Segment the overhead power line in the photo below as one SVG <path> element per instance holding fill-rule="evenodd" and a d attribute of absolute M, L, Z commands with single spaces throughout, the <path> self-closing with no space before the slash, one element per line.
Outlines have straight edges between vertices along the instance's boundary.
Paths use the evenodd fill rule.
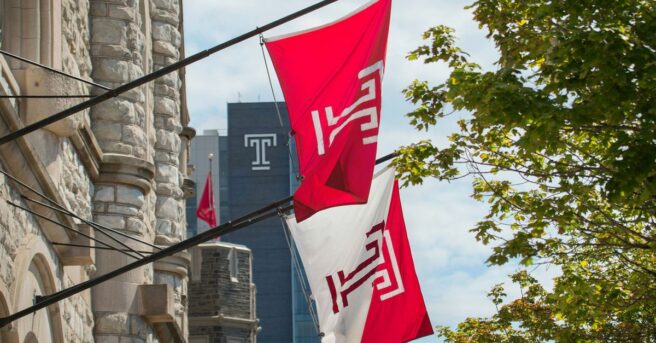
<path fill-rule="evenodd" d="M 123 252 L 127 252 L 130 250 L 124 249 L 118 249 L 113 247 L 99 246 L 95 246 L 79 244 L 68 243 L 52 242 L 51 243 L 52 245 L 59 246 L 77 247 L 104 250 L 114 250 Z M 139 251 L 140 253 L 147 254 L 152 254 L 152 251 Z"/>
<path fill-rule="evenodd" d="M 56 98 L 54 99 L 67 98 L 90 98 L 95 97 L 92 95 L 0 95 L 0 99 L 6 98 L 13 99 L 49 99 Z"/>
<path fill-rule="evenodd" d="M 139 257 L 144 257 L 144 255 L 140 253 L 115 237 L 104 231 L 97 228 L 94 229 L 96 229 L 105 236 L 115 242 L 119 244 L 133 253 L 134 253 Z M 30 202 L 34 203 L 60 213 L 63 212 L 57 208 L 48 204 L 23 196 L 23 199 Z"/>
<path fill-rule="evenodd" d="M 113 247 L 107 243 L 93 237 L 54 220 L 29 209 L 25 207 L 8 200 L 5 201 L 10 205 L 27 212 L 33 215 L 51 223 L 89 239 L 104 245 L 108 248 L 121 252 L 127 256 L 133 258 L 137 260 L 144 255 L 134 252 L 138 255 L 133 255 L 125 251 L 122 251 Z"/>
<path fill-rule="evenodd" d="M 106 90 L 111 90 L 111 88 L 81 78 L 64 72 L 50 67 L 34 61 L 25 58 L 0 49 L 0 54 L 16 59 L 21 61 L 41 68 L 63 76 L 85 83 L 95 87 L 100 88 Z"/>
<path fill-rule="evenodd" d="M 221 235 L 229 233 L 271 217 L 278 215 L 279 212 L 285 212 L 291 210 L 293 206 L 288 206 L 283 208 L 274 210 L 255 216 L 251 213 L 233 222 L 231 221 L 204 232 L 198 235 L 154 253 L 141 259 L 124 266 L 106 274 L 102 275 L 76 285 L 42 297 L 36 304 L 6 317 L 0 318 L 0 327 L 3 327 L 16 320 L 31 314 L 39 310 L 57 302 L 79 293 L 92 287 L 120 275 L 150 263 L 175 254 Z"/>
<path fill-rule="evenodd" d="M 108 231 L 120 236 L 142 244 L 161 251 L 161 248 L 155 245 L 126 234 L 119 231 L 83 218 L 59 204 L 54 200 L 21 181 L 7 172 L 0 169 L 0 174 L 2 174 L 26 189 L 52 204 L 49 208 L 53 210 L 72 217 L 79 220 L 94 229 L 100 231 Z M 25 196 L 22 196 L 26 201 L 35 201 Z"/>
<path fill-rule="evenodd" d="M 116 88 L 108 91 L 74 106 L 10 133 L 0 138 L 0 145 L 7 143 L 34 131 L 86 109 L 110 99 L 118 96 L 126 92 L 167 74 L 178 70 L 186 66 L 203 59 L 217 52 L 225 49 L 297 18 L 321 8 L 339 0 L 324 0 L 320 2 L 282 18 L 250 31 L 211 48 L 198 53 L 151 73 Z"/>

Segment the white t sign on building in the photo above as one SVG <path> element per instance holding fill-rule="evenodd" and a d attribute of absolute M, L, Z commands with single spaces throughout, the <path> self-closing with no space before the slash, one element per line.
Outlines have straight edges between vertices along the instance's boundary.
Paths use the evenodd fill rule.
<path fill-rule="evenodd" d="M 266 155 L 267 147 L 277 147 L 277 135 L 273 133 L 269 133 L 267 134 L 248 134 L 244 135 L 244 146 L 247 148 L 251 147 L 255 149 L 255 160 L 251 162 L 251 169 L 255 171 L 270 170 L 271 168 L 271 164 Z"/>

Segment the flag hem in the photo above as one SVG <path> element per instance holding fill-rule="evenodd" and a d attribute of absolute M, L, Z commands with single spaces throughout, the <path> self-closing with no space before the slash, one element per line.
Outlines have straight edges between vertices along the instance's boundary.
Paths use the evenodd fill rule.
<path fill-rule="evenodd" d="M 318 213 L 324 210 L 337 207 L 346 206 L 360 205 L 364 205 L 368 203 L 368 201 L 363 202 L 365 203 L 355 203 L 341 204 L 328 207 L 322 209 L 318 211 L 315 211 L 314 214 Z M 393 164 L 391 163 L 377 171 L 373 173 L 372 180 L 389 169 L 394 168 Z M 295 213 L 291 214 L 285 215 L 282 217 L 285 219 L 292 219 L 298 223 L 301 223 L 296 220 L 296 218 Z M 311 216 L 302 220 L 301 222 L 305 220 L 310 218 Z"/>
<path fill-rule="evenodd" d="M 384 0 L 372 0 L 367 3 L 363 5 L 352 11 L 345 16 L 338 19 L 325 24 L 308 29 L 293 32 L 279 35 L 268 38 L 263 39 L 264 42 L 272 42 L 294 36 L 312 32 L 341 22 L 370 7 L 374 4 L 378 2 Z"/>

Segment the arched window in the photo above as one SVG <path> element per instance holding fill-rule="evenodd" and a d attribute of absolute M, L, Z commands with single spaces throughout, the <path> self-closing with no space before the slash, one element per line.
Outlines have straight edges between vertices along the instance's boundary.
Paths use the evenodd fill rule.
<path fill-rule="evenodd" d="M 35 334 L 33 332 L 29 332 L 26 337 L 24 341 L 24 343 L 38 343 L 38 339 L 37 339 Z"/>
<path fill-rule="evenodd" d="M 14 296 L 16 308 L 27 308 L 33 304 L 37 296 L 43 296 L 55 292 L 57 286 L 53 272 L 54 264 L 41 250 L 46 248 L 43 242 L 39 242 L 38 245 L 18 256 L 16 265 L 19 271 L 17 279 L 18 283 Z M 56 343 L 64 342 L 63 336 L 62 317 L 58 305 L 36 312 L 32 315 L 15 321 L 15 331 L 18 336 L 18 342 L 25 343 L 35 343 L 39 342 Z M 31 256 L 25 270 L 25 261 Z M 33 255 L 33 251 L 40 251 Z"/>
<path fill-rule="evenodd" d="M 34 298 L 36 296 L 43 296 L 52 292 L 52 277 L 47 267 L 47 263 L 41 256 L 37 255 L 33 260 L 28 269 L 28 273 L 25 276 L 25 282 L 23 285 L 23 296 Z M 24 343 L 39 343 L 38 337 L 47 342 L 55 342 L 55 336 L 53 332 L 55 324 L 53 322 L 53 314 L 49 311 L 38 311 L 29 319 L 31 331 L 26 335 Z"/>

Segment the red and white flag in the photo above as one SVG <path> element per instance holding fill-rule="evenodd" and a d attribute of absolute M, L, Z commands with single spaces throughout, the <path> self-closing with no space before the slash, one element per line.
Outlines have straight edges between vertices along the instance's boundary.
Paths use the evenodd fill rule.
<path fill-rule="evenodd" d="M 292 133 L 295 137 L 302 181 L 294 196 L 294 206 L 297 219 L 301 221 L 326 208 L 342 205 L 366 202 L 374 169 L 381 110 L 381 85 L 384 69 L 390 18 L 391 0 L 375 0 L 350 15 L 331 24 L 299 33 L 265 40 L 266 45 L 276 70 L 288 107 Z"/>
<path fill-rule="evenodd" d="M 375 176 L 367 204 L 336 207 L 319 212 L 301 223 L 290 217 L 286 220 L 290 228 L 305 268 L 313 295 L 316 302 L 323 342 L 349 343 L 354 342 L 398 343 L 429 335 L 433 332 L 415 271 L 402 213 L 397 183 L 394 179 L 394 168 L 387 168 Z"/>
<path fill-rule="evenodd" d="M 214 199 L 212 180 L 211 176 L 211 172 L 209 172 L 205 183 L 204 189 L 199 201 L 198 206 L 196 213 L 198 218 L 206 222 L 212 228 L 216 227 L 216 213 Z"/>

